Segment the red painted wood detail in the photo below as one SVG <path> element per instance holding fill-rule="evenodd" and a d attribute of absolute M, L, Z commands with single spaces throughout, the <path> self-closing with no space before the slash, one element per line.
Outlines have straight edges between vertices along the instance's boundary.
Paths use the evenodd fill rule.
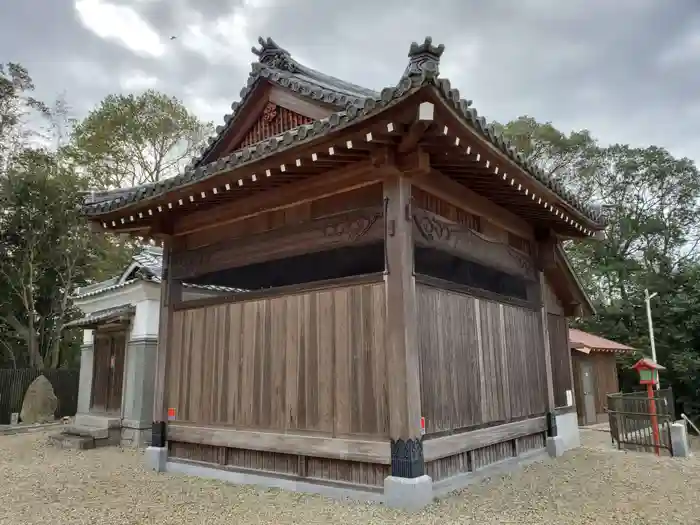
<path fill-rule="evenodd" d="M 245 136 L 238 147 L 236 149 L 249 146 L 268 138 L 282 133 L 288 130 L 304 124 L 312 123 L 313 119 L 287 109 L 271 102 L 266 105 L 261 116 Z"/>

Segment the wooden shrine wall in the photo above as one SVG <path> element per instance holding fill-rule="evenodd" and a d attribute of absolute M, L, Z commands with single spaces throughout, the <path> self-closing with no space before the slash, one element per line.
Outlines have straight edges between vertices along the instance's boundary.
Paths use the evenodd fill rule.
<path fill-rule="evenodd" d="M 360 435 L 370 438 L 385 438 L 388 434 L 388 416 L 385 378 L 386 374 L 384 353 L 385 299 L 384 283 L 380 281 L 212 306 L 177 310 L 173 312 L 168 360 L 168 406 L 176 410 L 176 422 L 200 426 L 266 430 L 281 432 L 307 432 L 332 437 Z"/>
<path fill-rule="evenodd" d="M 432 434 L 468 430 L 472 427 L 497 424 L 544 414 L 546 410 L 546 379 L 539 313 L 535 310 L 509 305 L 423 284 L 417 284 L 418 324 L 418 344 L 420 359 L 421 397 L 422 410 L 426 423 L 426 434 Z"/>

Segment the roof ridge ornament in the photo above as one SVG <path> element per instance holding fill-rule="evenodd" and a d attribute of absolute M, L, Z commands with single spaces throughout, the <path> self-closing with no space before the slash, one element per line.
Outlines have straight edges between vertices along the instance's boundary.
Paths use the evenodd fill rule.
<path fill-rule="evenodd" d="M 415 42 L 412 43 L 408 54 L 409 62 L 403 75 L 405 77 L 421 76 L 426 79 L 436 79 L 439 75 L 439 65 L 440 59 L 446 47 L 442 44 L 435 46 L 432 43 L 432 37 L 426 36 L 422 45 Z"/>
<path fill-rule="evenodd" d="M 252 47 L 251 51 L 258 56 L 258 62 L 272 68 L 284 70 L 293 73 L 297 72 L 296 62 L 291 58 L 291 54 L 286 50 L 278 45 L 272 38 L 268 37 L 265 39 L 259 36 L 258 41 L 260 48 Z"/>

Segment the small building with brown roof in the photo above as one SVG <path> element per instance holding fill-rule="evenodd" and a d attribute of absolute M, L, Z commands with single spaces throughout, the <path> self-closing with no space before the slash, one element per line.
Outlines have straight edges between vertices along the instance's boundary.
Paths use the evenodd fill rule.
<path fill-rule="evenodd" d="M 568 331 L 572 357 L 573 380 L 578 419 L 580 425 L 588 425 L 607 421 L 607 394 L 619 392 L 619 385 L 618 372 L 616 357 L 620 354 L 629 353 L 635 350 L 634 348 L 573 328 Z"/>

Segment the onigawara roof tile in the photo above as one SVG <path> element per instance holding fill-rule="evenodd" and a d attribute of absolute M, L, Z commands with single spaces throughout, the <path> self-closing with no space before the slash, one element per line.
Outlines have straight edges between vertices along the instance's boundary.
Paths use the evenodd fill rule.
<path fill-rule="evenodd" d="M 378 92 L 355 85 L 306 67 L 291 58 L 290 54 L 271 39 L 259 39 L 260 49 L 252 48 L 259 59 L 253 66 L 246 86 L 241 91 L 241 101 L 232 103 L 232 112 L 224 117 L 224 125 L 217 128 L 217 133 L 196 159 L 180 174 L 174 177 L 124 190 L 120 189 L 111 194 L 102 193 L 86 200 L 84 211 L 89 216 L 96 216 L 129 206 L 143 200 L 156 198 L 176 188 L 184 187 L 252 163 L 339 130 L 375 115 L 400 102 L 426 86 L 435 86 L 443 99 L 468 126 L 507 156 L 531 176 L 555 193 L 565 202 L 599 226 L 603 226 L 605 221 L 600 208 L 585 202 L 562 184 L 516 150 L 511 142 L 496 131 L 472 106 L 472 101 L 462 98 L 458 89 L 453 88 L 449 80 L 439 76 L 439 62 L 445 46 L 433 46 L 431 37 L 426 37 L 422 44 L 412 43 L 409 53 L 409 63 L 396 86 L 386 87 Z M 313 100 L 321 101 L 335 107 L 337 111 L 310 124 L 305 124 L 247 147 L 242 148 L 212 162 L 203 165 L 202 161 L 234 123 L 236 115 L 245 104 L 257 83 L 265 80 Z"/>

